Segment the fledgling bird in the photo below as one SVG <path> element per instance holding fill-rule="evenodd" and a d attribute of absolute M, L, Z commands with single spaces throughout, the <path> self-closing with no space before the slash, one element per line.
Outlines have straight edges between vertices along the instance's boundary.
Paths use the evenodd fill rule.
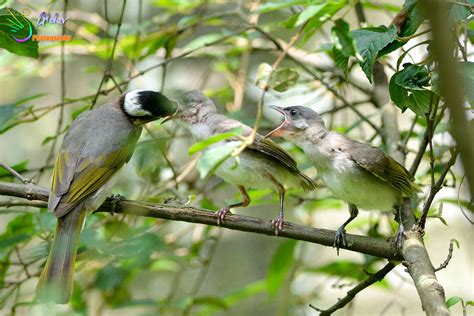
<path fill-rule="evenodd" d="M 272 141 L 257 133 L 253 143 L 240 153 L 238 163 L 230 158 L 225 161 L 215 170 L 215 174 L 227 182 L 237 186 L 244 198 L 242 202 L 226 206 L 219 210 L 217 216 L 218 225 L 224 222 L 224 218 L 231 208 L 249 206 L 250 200 L 246 188 L 253 188 L 257 189 L 270 188 L 279 192 L 280 204 L 278 218 L 272 222 L 277 236 L 282 229 L 283 221 L 283 209 L 285 189 L 292 188 L 301 188 L 305 190 L 311 190 L 316 187 L 312 180 L 299 171 L 295 162 L 288 153 Z M 200 91 L 190 91 L 181 96 L 182 101 L 179 105 L 180 109 L 176 117 L 181 119 L 187 126 L 196 140 L 201 141 L 213 136 L 227 132 L 237 128 L 242 128 L 242 136 L 249 136 L 252 132 L 252 128 L 218 113 L 214 103 Z M 225 143 L 239 141 L 236 137 L 215 143 L 209 148 L 221 146 Z"/>
<path fill-rule="evenodd" d="M 413 176 L 399 163 L 376 147 L 353 140 L 342 134 L 327 129 L 322 119 L 316 112 L 309 108 L 300 106 L 291 106 L 283 108 L 272 106 L 271 107 L 285 116 L 283 122 L 265 137 L 280 136 L 292 142 L 303 149 L 316 168 L 321 179 L 337 198 L 344 200 L 349 204 L 350 218 L 338 228 L 334 244 L 339 253 L 339 246 L 347 246 L 345 228 L 358 214 L 358 208 L 369 210 L 391 211 L 399 208 L 403 196 L 413 197 L 419 190 L 418 186 L 413 182 Z M 403 226 L 401 222 L 395 240 L 400 248 L 403 234 Z"/>
<path fill-rule="evenodd" d="M 38 300 L 53 301 L 62 305 L 69 301 L 72 293 L 74 266 L 80 234 L 85 222 L 86 214 L 95 210 L 103 203 L 109 194 L 113 182 L 111 178 L 131 157 L 142 130 L 142 124 L 171 115 L 176 111 L 176 105 L 161 93 L 145 90 L 136 90 L 124 94 L 104 105 L 82 113 L 75 119 L 65 136 L 54 165 L 48 204 L 48 209 L 54 212 L 57 218 L 57 224 L 51 249 L 36 290 Z"/>

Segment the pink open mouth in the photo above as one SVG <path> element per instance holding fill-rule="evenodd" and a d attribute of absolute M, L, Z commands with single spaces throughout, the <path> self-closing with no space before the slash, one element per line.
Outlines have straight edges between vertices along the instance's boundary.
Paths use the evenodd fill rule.
<path fill-rule="evenodd" d="M 269 107 L 275 110 L 284 115 L 285 118 L 282 123 L 273 130 L 266 135 L 265 134 L 265 138 L 272 137 L 279 137 L 283 135 L 285 131 L 286 125 L 287 127 L 289 123 L 286 119 L 286 117 L 285 113 L 281 107 L 270 105 Z"/>

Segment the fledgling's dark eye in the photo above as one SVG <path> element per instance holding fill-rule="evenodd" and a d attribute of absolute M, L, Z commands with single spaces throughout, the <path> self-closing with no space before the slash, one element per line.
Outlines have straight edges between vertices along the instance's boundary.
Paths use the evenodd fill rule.
<path fill-rule="evenodd" d="M 291 111 L 290 109 L 290 114 L 291 116 L 295 116 L 297 113 L 297 111 L 293 109 Z"/>

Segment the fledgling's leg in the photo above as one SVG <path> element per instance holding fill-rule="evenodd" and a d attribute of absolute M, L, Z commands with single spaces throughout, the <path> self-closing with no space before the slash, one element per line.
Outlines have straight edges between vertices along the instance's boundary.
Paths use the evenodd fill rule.
<path fill-rule="evenodd" d="M 272 221 L 272 225 L 275 229 L 275 235 L 277 235 L 277 237 L 282 230 L 282 229 L 284 214 L 283 208 L 284 204 L 285 189 L 282 187 L 280 187 L 279 190 L 279 202 L 280 200 L 279 209 L 279 214 L 277 219 L 273 220 Z"/>
<path fill-rule="evenodd" d="M 220 226 L 223 222 L 224 224 L 224 219 L 226 214 L 230 213 L 230 209 L 237 207 L 244 207 L 248 206 L 250 202 L 250 198 L 244 186 L 238 186 L 239 189 L 242 195 L 244 200 L 242 202 L 226 206 L 217 211 L 217 225 Z"/>
<path fill-rule="evenodd" d="M 357 217 L 358 213 L 358 208 L 353 204 L 349 204 L 349 207 L 350 215 L 349 219 L 345 222 L 337 229 L 333 247 L 336 247 L 337 251 L 337 255 L 339 255 L 339 250 L 340 246 L 347 247 L 347 243 L 345 227 L 353 220 Z"/>

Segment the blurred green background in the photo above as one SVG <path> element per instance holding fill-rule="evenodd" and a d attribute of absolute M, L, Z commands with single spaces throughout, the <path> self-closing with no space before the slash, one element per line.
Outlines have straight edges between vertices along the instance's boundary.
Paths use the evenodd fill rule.
<path fill-rule="evenodd" d="M 308 304 L 324 309 L 332 305 L 369 272 L 377 272 L 387 261 L 346 251 L 337 256 L 335 249 L 307 243 L 186 223 L 119 215 L 95 214 L 89 217 L 82 235 L 76 268 L 76 284 L 71 305 L 59 307 L 33 304 L 34 290 L 48 251 L 48 243 L 55 225 L 55 217 L 44 209 L 17 207 L 0 207 L 0 315 L 29 315 L 56 312 L 65 314 L 105 315 L 317 315 Z M 112 77 L 101 88 L 111 90 L 108 95 L 98 95 L 97 105 L 119 94 L 114 84 L 135 76 L 123 90 L 144 89 L 160 90 L 171 97 L 187 90 L 202 89 L 215 100 L 220 112 L 252 125 L 262 91 L 255 82 L 261 63 L 273 64 L 279 52 L 269 38 L 247 26 L 256 24 L 284 47 L 307 19 L 315 21 L 289 53 L 302 64 L 310 68 L 368 118 L 379 125 L 386 107 L 377 109 L 371 101 L 372 86 L 353 58 L 349 64 L 347 77 L 334 63 L 332 28 L 336 19 L 343 18 L 353 30 L 360 27 L 352 1 L 320 1 L 322 13 L 308 12 L 309 1 L 255 2 L 249 1 L 140 0 L 127 1 L 110 70 Z M 40 42 L 37 60 L 0 50 L 0 104 L 6 106 L 34 96 L 22 104 L 37 115 L 23 113 L 2 125 L 21 123 L 0 134 L 0 162 L 16 167 L 26 178 L 35 178 L 40 186 L 48 186 L 51 173 L 51 155 L 58 147 L 66 129 L 76 115 L 89 107 L 98 90 L 110 57 L 124 1 L 108 1 L 105 11 L 104 1 L 74 0 L 67 3 L 65 32 L 74 39 L 65 43 L 65 54 L 61 58 L 61 43 Z M 114 192 L 139 201 L 185 203 L 213 210 L 241 199 L 236 189 L 214 177 L 202 181 L 194 165 L 197 157 L 188 155 L 187 150 L 194 141 L 187 130 L 172 122 L 163 124 L 149 123 L 131 161 L 120 171 Z M 436 274 L 448 297 L 458 296 L 467 301 L 474 299 L 474 230 L 457 205 L 468 199 L 467 189 L 461 182 L 463 167 L 458 163 L 447 178 L 432 207 L 425 234 L 426 246 L 435 267 L 446 259 L 450 239 L 456 239 L 459 243 L 447 268 Z M 330 128 L 346 133 L 353 138 L 386 148 L 379 137 L 374 137 L 370 127 L 329 92 L 327 88 L 286 57 L 281 64 L 297 73 L 299 78 L 282 92 L 270 90 L 264 98 L 264 116 L 260 130 L 263 135 L 279 122 L 279 115 L 268 109 L 268 105 L 307 105 L 320 112 Z M 351 304 L 336 315 L 423 315 L 416 290 L 403 265 L 398 265 L 385 279 L 362 292 Z M 330 192 L 321 185 L 321 189 L 307 194 L 291 190 L 285 206 L 287 221 L 321 228 L 336 229 L 348 216 L 345 203 L 330 197 Z M 348 228 L 349 233 L 381 237 L 394 235 L 396 225 L 391 214 L 363 212 Z M 361 1 L 367 21 L 362 26 L 389 25 L 404 3 L 400 1 Z M 277 195 L 268 190 L 252 190 L 252 205 L 235 213 L 269 219 L 275 218 L 278 208 Z M 407 167 L 412 163 L 426 123 L 409 110 L 403 113 L 395 109 L 402 138 L 414 123 L 413 132 L 408 139 Z M 24 13 L 34 24 L 41 11 L 63 14 L 64 1 L 3 1 L 3 5 Z M 437 173 L 452 143 L 444 121 L 434 137 Z M 285 149 L 289 150 L 305 173 L 316 179 L 316 172 L 302 152 L 289 143 L 278 141 Z M 427 195 L 430 182 L 429 157 L 425 155 L 416 177 Z M 397 59 L 404 51 L 400 49 L 384 57 L 383 62 L 389 78 L 397 69 Z M 404 61 L 414 63 L 426 60 L 426 45 L 411 50 Z M 39 34 L 61 34 L 61 25 L 49 25 L 39 30 Z M 0 181 L 16 181 L 0 169 Z M 177 57 L 165 66 L 147 70 L 170 58 Z M 461 303 L 452 307 L 452 314 L 461 315 Z M 422 36 L 410 41 L 410 47 L 427 39 Z M 61 85 L 62 58 L 64 62 L 64 89 Z M 470 59 L 473 51 L 470 41 L 467 45 Z M 61 113 L 62 91 L 66 102 Z M 64 120 L 58 129 L 60 115 Z"/>

